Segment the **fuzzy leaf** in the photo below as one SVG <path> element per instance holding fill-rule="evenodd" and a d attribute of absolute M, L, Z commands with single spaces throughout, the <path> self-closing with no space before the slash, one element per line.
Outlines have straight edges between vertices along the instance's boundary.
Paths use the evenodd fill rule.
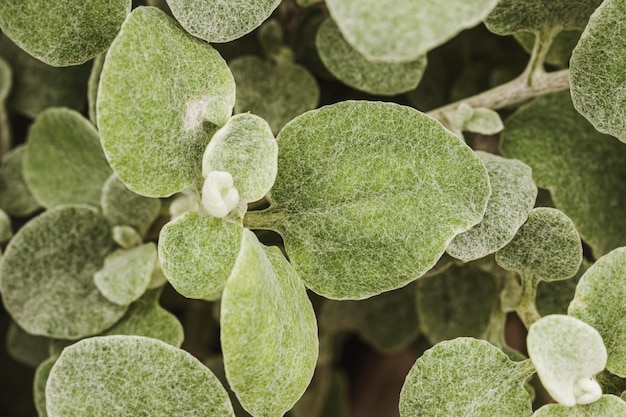
<path fill-rule="evenodd" d="M 620 29 L 626 21 L 626 3 L 620 0 L 605 0 L 592 16 L 575 49 L 572 54 L 570 75 L 572 96 L 575 108 L 592 123 L 598 131 L 612 135 L 626 143 L 626 121 L 624 117 L 626 110 L 626 93 L 623 89 L 626 61 L 626 41 Z"/>
<path fill-rule="evenodd" d="M 145 196 L 164 197 L 182 190 L 192 184 L 200 168 L 202 153 L 214 132 L 230 118 L 235 98 L 235 87 L 232 75 L 223 59 L 211 46 L 187 34 L 170 18 L 158 9 L 140 6 L 132 12 L 122 26 L 122 30 L 109 49 L 101 75 L 97 101 L 97 120 L 105 153 L 118 177 L 132 190 Z"/>
<path fill-rule="evenodd" d="M 103 52 L 94 58 L 88 81 L 87 90 L 88 112 L 89 120 L 97 127 L 97 112 L 96 108 L 97 98 L 97 93 L 99 86 L 100 78 L 105 60 L 106 53 Z"/>
<path fill-rule="evenodd" d="M 45 212 L 22 227 L 9 243 L 0 265 L 0 287 L 5 307 L 20 327 L 32 334 L 67 339 L 75 339 L 98 333 L 114 324 L 125 312 L 127 308 L 110 302 L 104 298 L 93 282 L 93 274 L 102 267 L 104 257 L 112 243 L 109 223 L 95 208 L 84 206 L 59 206 Z"/>
<path fill-rule="evenodd" d="M 569 407 L 579 404 L 585 404 L 598 400 L 602 393 L 600 387 L 593 377 L 604 369 L 607 361 L 607 351 L 597 330 L 584 322 L 573 317 L 562 315 L 550 315 L 542 318 L 531 325 L 527 338 L 527 347 L 529 355 L 536 369 L 543 386 L 556 401 Z"/>
<path fill-rule="evenodd" d="M 26 145 L 18 145 L 3 156 L 0 168 L 0 207 L 10 215 L 20 217 L 25 217 L 35 212 L 40 207 L 25 182 L 23 176 L 23 161 L 26 154 Z"/>
<path fill-rule="evenodd" d="M 565 406 L 560 404 L 548 404 L 541 407 L 534 413 L 532 417 L 626 417 L 626 402 L 613 395 L 603 395 L 601 399 L 593 403 L 585 405 L 579 405 L 572 407 Z"/>
<path fill-rule="evenodd" d="M 526 220 L 534 205 L 538 190 L 533 181 L 530 167 L 520 161 L 507 159 L 483 152 L 477 151 L 478 156 L 486 167 L 488 172 L 492 191 L 483 220 L 471 229 L 456 236 L 446 250 L 448 254 L 465 262 L 481 258 L 500 249 L 513 239 L 517 231 Z"/>
<path fill-rule="evenodd" d="M 389 103 L 348 101 L 303 114 L 287 125 L 278 136 L 279 156 L 277 180 L 271 194 L 273 205 L 265 212 L 256 213 L 248 218 L 248 226 L 275 229 L 283 236 L 291 263 L 312 290 L 328 298 L 343 299 L 360 299 L 406 285 L 433 267 L 455 235 L 468 229 L 482 219 L 490 192 L 486 169 L 471 149 L 433 119 L 413 109 Z"/>
<path fill-rule="evenodd" d="M 235 264 L 240 249 L 242 230 L 241 225 L 209 216 L 200 216 L 196 211 L 190 211 L 170 222 L 163 227 L 160 233 L 158 252 L 164 274 L 175 289 L 185 297 L 194 298 L 205 298 L 222 289 Z"/>
<path fill-rule="evenodd" d="M 565 91 L 544 96 L 524 107 L 507 120 L 501 143 L 502 150 L 505 156 L 522 160 L 533 169 L 533 177 L 537 186 L 549 189 L 555 205 L 572 219 L 581 236 L 591 247 L 595 256 L 599 257 L 617 247 L 626 245 L 626 217 L 622 215 L 626 206 L 626 164 L 626 147 L 619 141 L 598 133 L 587 121 L 574 110 L 569 93 Z"/>
<path fill-rule="evenodd" d="M 371 61 L 404 62 L 416 60 L 430 50 L 444 43 L 464 29 L 477 25 L 497 4 L 498 0 L 449 0 L 443 8 L 440 3 L 429 0 L 397 0 L 393 6 L 378 0 L 363 0 L 356 2 L 349 0 L 327 0 L 326 4 L 332 17 L 336 22 L 344 37 L 354 48 Z"/>
<path fill-rule="evenodd" d="M 577 285 L 575 295 L 568 309 L 568 314 L 589 324 L 599 331 L 603 338 L 609 354 L 607 368 L 610 372 L 626 379 L 626 306 L 623 302 L 626 298 L 626 248 L 622 247 L 614 250 L 600 258 L 587 270 Z"/>
<path fill-rule="evenodd" d="M 246 230 L 243 235 L 240 254 L 224 289 L 221 307 L 221 341 L 227 378 L 245 410 L 258 417 L 281 417 L 301 397 L 312 378 L 318 355 L 317 325 L 315 315 L 302 282 L 277 247 L 264 248 L 251 231 Z"/>
<path fill-rule="evenodd" d="M 241 37 L 261 25 L 280 4 L 280 0 L 216 0 L 209 2 L 198 0 L 167 0 L 167 3 L 176 19 L 180 22 L 184 29 L 193 35 L 209 42 L 228 42 Z"/>
<path fill-rule="evenodd" d="M 225 390 L 209 369 L 188 353 L 158 340 L 139 336 L 104 336 L 82 340 L 65 349 L 51 370 L 45 391 L 47 408 L 49 416 L 88 415 L 94 417 L 117 415 L 152 415 L 214 417 L 234 417 L 232 406 Z"/>
<path fill-rule="evenodd" d="M 471 117 L 467 120 L 465 122 L 463 126 L 463 130 L 470 132 L 486 135 L 494 135 L 502 131 L 504 127 L 503 123 L 499 115 L 496 111 L 486 108 L 474 108 Z"/>
<path fill-rule="evenodd" d="M 426 56 L 422 56 L 413 61 L 403 63 L 373 62 L 368 60 L 344 39 L 339 29 L 332 19 L 328 18 L 319 26 L 316 38 L 317 50 L 324 65 L 335 77 L 345 84 L 359 90 L 374 94 L 389 96 L 400 94 L 416 88 L 424 72 L 427 62 Z"/>
<path fill-rule="evenodd" d="M 57 359 L 56 357 L 50 357 L 40 364 L 36 370 L 33 382 L 33 398 L 35 407 L 39 417 L 47 417 L 45 393 L 45 387 L 51 370 Z"/>
<path fill-rule="evenodd" d="M 468 338 L 458 338 L 451 341 L 442 342 L 427 351 L 416 361 L 406 379 L 400 395 L 400 416 L 405 417 L 428 416 L 433 417 L 463 416 L 468 417 L 529 417 L 532 413 L 530 399 L 528 393 L 524 388 L 524 382 L 534 371 L 530 361 L 512 362 L 502 351 L 485 341 Z"/>

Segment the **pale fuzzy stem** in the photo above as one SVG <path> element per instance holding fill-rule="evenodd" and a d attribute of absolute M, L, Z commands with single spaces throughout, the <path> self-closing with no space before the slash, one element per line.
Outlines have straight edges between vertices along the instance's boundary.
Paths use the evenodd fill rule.
<path fill-rule="evenodd" d="M 519 305 L 515 309 L 515 311 L 522 321 L 527 329 L 530 329 L 530 326 L 541 318 L 536 306 L 537 282 L 532 276 L 522 276 L 522 291 Z"/>

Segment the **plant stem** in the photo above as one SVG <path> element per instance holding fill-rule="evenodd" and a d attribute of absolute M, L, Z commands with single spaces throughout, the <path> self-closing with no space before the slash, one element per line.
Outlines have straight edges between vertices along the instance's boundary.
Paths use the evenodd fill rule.
<path fill-rule="evenodd" d="M 538 311 L 535 303 L 537 291 L 537 283 L 533 276 L 529 274 L 529 276 L 522 276 L 522 290 L 520 302 L 518 306 L 516 306 L 515 311 L 522 321 L 527 329 L 535 322 L 539 320 L 541 316 Z"/>

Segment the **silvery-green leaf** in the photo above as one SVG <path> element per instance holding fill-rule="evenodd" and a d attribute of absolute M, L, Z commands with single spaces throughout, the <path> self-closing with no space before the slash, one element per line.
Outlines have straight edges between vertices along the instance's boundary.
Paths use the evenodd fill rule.
<path fill-rule="evenodd" d="M 527 338 L 527 347 L 529 356 L 533 363 L 543 386 L 556 401 L 569 407 L 579 404 L 587 404 L 598 400 L 602 394 L 601 388 L 594 377 L 605 368 L 607 357 L 607 351 L 600 335 L 597 330 L 579 319 L 565 315 L 550 315 L 542 318 L 530 326 Z"/>
<path fill-rule="evenodd" d="M 285 126 L 278 137 L 279 155 L 277 180 L 271 193 L 272 206 L 264 212 L 249 212 L 246 219 L 248 226 L 276 230 L 283 236 L 291 263 L 312 290 L 328 298 L 341 299 L 361 299 L 406 285 L 433 267 L 453 237 L 475 225 L 482 219 L 491 190 L 486 169 L 472 150 L 435 120 L 413 109 L 390 103 L 349 101 L 335 104 L 303 114 Z"/>
<path fill-rule="evenodd" d="M 550 281 L 566 279 L 572 277 L 578 270 L 582 261 L 582 247 L 578 233 L 572 221 L 562 212 L 556 209 L 544 207 L 540 207 L 531 211 L 526 222 L 511 241 L 496 253 L 496 262 L 505 269 L 515 271 L 525 276 L 531 276 L 544 281 Z"/>
<path fill-rule="evenodd" d="M 478 107 L 480 108 L 474 108 L 472 115 L 464 124 L 463 129 L 465 131 L 487 135 L 494 135 L 502 131 L 504 127 L 503 123 L 499 115 L 496 111 L 486 108 Z"/>
<path fill-rule="evenodd" d="M 525 380 L 535 371 L 530 361 L 513 362 L 499 349 L 487 342 L 470 338 L 458 338 L 450 341 L 441 342 L 425 352 L 414 364 L 406 379 L 400 395 L 400 416 L 405 417 L 428 416 L 433 417 L 463 416 L 468 417 L 529 417 L 532 413 L 530 398 L 524 387 Z"/>
<path fill-rule="evenodd" d="M 136 300 L 146 291 L 151 279 L 157 257 L 157 249 L 154 243 L 150 242 L 130 249 L 119 249 L 107 255 L 105 259 L 103 268 L 96 272 L 94 276 L 94 281 L 97 287 L 108 300 L 120 305 L 127 305 Z"/>
<path fill-rule="evenodd" d="M 26 145 L 18 145 L 2 157 L 2 162 L 0 165 L 0 207 L 9 214 L 13 216 L 22 217 L 30 215 L 38 209 L 39 205 L 32 195 L 23 178 L 23 161 L 26 154 Z"/>
<path fill-rule="evenodd" d="M 9 240 L 13 235 L 11 223 L 11 220 L 8 214 L 4 210 L 0 209 L 0 242 L 5 242 Z"/>
<path fill-rule="evenodd" d="M 0 57 L 0 156 L 5 155 L 10 150 L 12 142 L 12 131 L 11 131 L 9 118 L 6 107 L 6 102 L 13 83 L 12 79 L 13 75 L 11 68 L 5 60 Z"/>
<path fill-rule="evenodd" d="M 175 22 L 160 10 L 149 7 L 141 7 L 134 10 L 123 24 L 120 34 L 112 44 L 107 54 L 101 75 L 97 101 L 97 121 L 106 155 L 118 177 L 132 190 L 145 196 L 166 197 L 193 184 L 201 163 L 202 153 L 214 132 L 230 118 L 235 98 L 235 87 L 232 75 L 223 59 L 211 46 L 185 33 Z"/>
<path fill-rule="evenodd" d="M 228 42 L 241 37 L 261 25 L 280 4 L 280 0 L 216 0 L 208 2 L 200 0 L 166 0 L 173 14 L 187 32 L 208 42 Z"/>
<path fill-rule="evenodd" d="M 259 200 L 264 197 L 271 188 L 275 180 L 277 171 L 277 158 L 278 148 L 270 127 L 266 121 L 257 116 L 250 114 L 239 114 L 234 116 L 219 130 L 214 135 L 204 153 L 202 163 L 202 171 L 205 178 L 212 171 L 223 171 L 231 174 L 234 181 L 234 186 L 238 192 L 241 200 L 245 202 L 251 202 Z"/>
<path fill-rule="evenodd" d="M 102 187 L 111 174 L 109 165 L 102 151 L 98 133 L 92 124 L 76 111 L 65 108 L 51 108 L 41 113 L 30 127 L 26 152 L 23 163 L 23 173 L 24 179 L 36 200 L 44 207 L 49 208 L 65 204 L 88 204 L 94 206 L 99 206 L 102 193 Z"/>
<path fill-rule="evenodd" d="M 113 225 L 124 225 L 131 226 L 143 235 L 158 216 L 161 208 L 161 204 L 160 200 L 139 195 L 129 190 L 113 173 L 104 184 L 100 204 L 104 214 Z"/>
<path fill-rule="evenodd" d="M 241 238 L 243 229 L 241 225 L 210 216 L 200 216 L 196 211 L 189 211 L 164 226 L 160 233 L 158 253 L 162 266 L 162 270 L 174 288 L 185 297 L 194 298 L 205 298 L 222 289 L 232 270 L 240 250 Z"/>
<path fill-rule="evenodd" d="M 598 401 L 585 405 L 578 405 L 573 407 L 569 407 L 561 404 L 546 404 L 537 410 L 532 417 L 626 417 L 626 403 L 618 397 L 613 395 L 603 395 Z"/>
<path fill-rule="evenodd" d="M 15 360 L 32 368 L 36 368 L 41 362 L 48 358 L 48 352 L 49 338 L 31 335 L 19 327 L 15 322 L 11 321 L 6 336 L 6 352 Z"/>
<path fill-rule="evenodd" d="M 41 363 L 36 370 L 33 383 L 33 400 L 39 417 L 46 417 L 48 416 L 46 408 L 45 389 L 46 383 L 51 370 L 57 359 L 56 357 L 50 357 Z"/>
<path fill-rule="evenodd" d="M 273 133 L 277 134 L 284 125 L 295 117 L 316 107 L 319 100 L 320 92 L 317 82 L 311 73 L 304 67 L 294 63 L 282 62 L 272 63 L 251 55 L 245 55 L 232 60 L 229 65 L 237 85 L 235 108 L 236 113 L 250 112 L 259 116 L 266 120 L 272 128 Z"/>
<path fill-rule="evenodd" d="M 245 409 L 253 415 L 260 417 L 282 417 L 302 395 L 312 378 L 318 355 L 317 325 L 315 315 L 303 283 L 277 247 L 264 248 L 250 230 L 244 230 L 240 253 L 224 289 L 221 305 L 221 343 L 228 382 Z"/>
<path fill-rule="evenodd" d="M 589 324 L 599 331 L 603 338 L 609 354 L 607 368 L 610 372 L 621 377 L 626 377 L 626 306 L 623 302 L 626 298 L 626 248 L 622 247 L 614 250 L 598 259 L 585 273 L 577 286 L 574 298 L 570 304 L 568 314 L 578 318 Z"/>
<path fill-rule="evenodd" d="M 427 64 L 426 56 L 422 56 L 415 60 L 404 63 L 382 62 L 374 62 L 367 59 L 350 45 L 343 37 L 337 26 L 332 19 L 328 18 L 319 26 L 316 38 L 317 50 L 324 65 L 335 77 L 345 84 L 359 90 L 374 94 L 389 96 L 400 94 L 414 89 L 420 81 Z"/>
<path fill-rule="evenodd" d="M 626 122 L 623 116 L 626 109 L 626 94 L 623 90 L 624 70 L 626 63 L 626 40 L 620 30 L 626 18 L 626 3 L 620 0 L 605 0 L 592 16 L 572 54 L 570 78 L 571 92 L 575 108 L 592 123 L 598 131 L 612 135 L 626 143 Z"/>
<path fill-rule="evenodd" d="M 12 78 L 13 74 L 10 66 L 6 60 L 0 57 L 0 103 L 3 103 L 8 97 L 11 90 L 12 84 Z"/>
<path fill-rule="evenodd" d="M 119 226 L 117 225 L 112 227 L 112 237 L 114 242 L 119 246 L 124 249 L 129 249 L 140 245 L 143 243 L 143 239 L 141 235 L 132 227 L 128 226 Z"/>
<path fill-rule="evenodd" d="M 235 416 L 240 417 L 252 417 L 242 406 L 239 401 L 237 397 L 230 387 L 226 375 L 223 358 L 222 356 L 213 356 L 204 361 L 204 363 L 216 376 L 220 381 L 225 388 L 229 395 L 230 400 L 233 406 L 235 412 Z"/>
<path fill-rule="evenodd" d="M 104 63 L 106 54 L 105 51 L 94 58 L 88 81 L 87 99 L 88 103 L 88 112 L 89 120 L 95 125 L 97 125 L 97 113 L 96 109 L 97 97 L 97 93 L 99 85 L 100 77 Z"/>
<path fill-rule="evenodd" d="M 417 309 L 421 333 L 433 344 L 462 336 L 483 337 L 488 326 L 494 305 L 498 300 L 499 291 L 492 275 L 474 268 L 465 267 L 453 267 L 438 275 L 424 277 L 417 282 Z"/>
<path fill-rule="evenodd" d="M 82 64 L 107 48 L 117 34 L 123 21 L 131 8 L 131 0 L 109 0 L 104 2 L 93 0 L 78 2 L 67 0 L 44 1 L 40 0 L 5 0 L 0 5 L 0 27 L 4 33 L 23 49 L 36 58 L 50 65 L 57 66 L 65 66 Z"/>
<path fill-rule="evenodd" d="M 469 230 L 456 236 L 446 250 L 448 254 L 465 262 L 481 258 L 500 249 L 513 239 L 517 231 L 526 220 L 534 205 L 537 194 L 537 188 L 533 181 L 531 169 L 521 161 L 508 159 L 477 150 L 477 154 L 487 169 L 492 190 L 485 214 L 481 222 Z"/>
<path fill-rule="evenodd" d="M 620 141 L 598 133 L 573 107 L 569 91 L 544 96 L 525 106 L 507 120 L 501 143 L 502 150 L 505 156 L 521 160 L 533 168 L 533 177 L 538 187 L 547 188 L 556 207 L 563 211 L 574 223 L 581 236 L 591 246 L 594 255 L 598 257 L 617 247 L 626 245 L 626 217 L 622 215 L 626 206 L 626 181 L 622 180 L 626 175 L 626 148 Z"/>
<path fill-rule="evenodd" d="M 568 67 L 572 51 L 580 39 L 582 30 L 566 30 L 558 33 L 554 38 L 545 58 L 545 63 L 558 67 L 564 68 Z M 536 35 L 531 32 L 516 32 L 514 37 L 526 51 L 530 54 L 534 46 Z"/>
<path fill-rule="evenodd" d="M 494 33 L 501 35 L 508 35 L 520 31 L 527 31 L 538 32 L 546 26 L 569 30 L 574 29 L 583 29 L 592 13 L 600 4 L 603 0 L 501 0 L 485 21 L 487 28 Z"/>
<path fill-rule="evenodd" d="M 102 267 L 104 257 L 112 244 L 109 223 L 95 208 L 84 206 L 59 206 L 49 210 L 30 221 L 20 229 L 9 243 L 0 265 L 0 286 L 5 308 L 22 328 L 32 334 L 58 338 L 75 339 L 98 333 L 109 327 L 122 317 L 127 307 L 111 303 L 102 295 L 93 282 L 93 274 Z"/>
<path fill-rule="evenodd" d="M 112 415 L 138 416 L 143 415 L 214 417 L 235 417 L 226 391 L 209 369 L 187 352 L 155 339 L 139 336 L 106 336 L 84 339 L 66 348 L 51 370 L 45 391 L 48 416 L 88 415 L 94 417 L 108 417 Z"/>
<path fill-rule="evenodd" d="M 336 22 L 344 37 L 352 46 L 368 59 L 372 61 L 403 62 L 416 60 L 430 50 L 446 42 L 464 29 L 475 26 L 490 13 L 499 0 L 448 0 L 443 8 L 440 3 L 429 0 L 398 0 L 392 5 L 376 0 L 361 0 L 357 2 L 350 0 L 327 0 L 326 4 L 332 17 Z"/>

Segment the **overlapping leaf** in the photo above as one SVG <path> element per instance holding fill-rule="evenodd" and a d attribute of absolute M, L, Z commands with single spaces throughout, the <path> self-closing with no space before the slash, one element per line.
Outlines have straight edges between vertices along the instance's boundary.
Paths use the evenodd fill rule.
<path fill-rule="evenodd" d="M 10 126 L 9 119 L 7 112 L 6 103 L 13 83 L 12 79 L 13 75 L 11 68 L 5 60 L 0 57 L 0 155 L 2 156 L 9 151 L 12 143 L 12 134 Z"/>
<path fill-rule="evenodd" d="M 613 395 L 605 395 L 599 400 L 590 404 L 571 407 L 559 404 L 547 404 L 538 409 L 533 415 L 533 417 L 626 417 L 626 402 Z"/>
<path fill-rule="evenodd" d="M 19 145 L 3 156 L 0 168 L 0 207 L 10 215 L 20 217 L 27 216 L 37 210 L 39 206 L 25 182 L 23 176 L 23 160 L 26 153 L 26 145 Z"/>

